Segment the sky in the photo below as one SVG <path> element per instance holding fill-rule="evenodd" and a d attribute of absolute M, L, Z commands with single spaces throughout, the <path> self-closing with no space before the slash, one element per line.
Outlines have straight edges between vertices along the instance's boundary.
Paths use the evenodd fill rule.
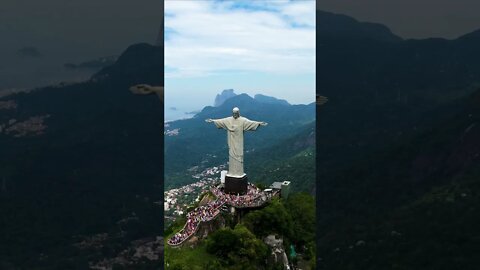
<path fill-rule="evenodd" d="M 29 88 L 53 84 L 63 81 L 81 81 L 89 77 L 93 71 L 85 71 L 75 72 L 67 70 L 62 66 L 67 62 L 78 63 L 106 56 L 119 55 L 129 46 L 136 43 L 145 42 L 153 44 L 157 38 L 163 14 L 163 6 L 161 0 L 144 0 L 140 1 L 122 0 L 84 0 L 80 1 L 66 0 L 46 0 L 38 1 L 16 0 L 1 0 L 0 10 L 0 91 L 13 88 Z M 17 51 L 26 47 L 34 47 L 40 54 L 19 55 Z"/>
<path fill-rule="evenodd" d="M 476 0 L 386 0 L 317 0 L 317 8 L 321 10 L 344 14 L 355 18 L 361 21 L 375 22 L 384 24 L 390 28 L 392 32 L 404 38 L 422 38 L 439 37 L 453 39 L 470 32 L 480 29 L 480 1 Z"/>
<path fill-rule="evenodd" d="M 46 0 L 38 1 L 16 0 L 2 0 L 0 7 L 0 93 L 6 89 L 30 88 L 53 84 L 63 81 L 82 81 L 89 77 L 93 71 L 69 71 L 62 67 L 67 62 L 77 63 L 108 55 L 119 55 L 130 45 L 142 42 L 155 43 L 163 14 L 162 0 L 144 0 L 140 1 L 124 0 Z M 179 79 L 180 73 L 190 77 L 197 73 L 199 87 L 216 93 L 226 88 L 235 88 L 239 92 L 252 93 L 284 90 L 295 91 L 312 87 L 306 78 L 307 73 L 284 80 L 282 74 L 290 69 L 307 70 L 309 65 L 300 52 L 308 54 L 308 48 L 298 48 L 296 59 L 287 59 L 291 54 L 280 49 L 272 50 L 265 49 L 268 43 L 274 48 L 289 45 L 302 39 L 300 32 L 277 26 L 282 22 L 282 13 L 301 12 L 302 8 L 288 10 L 289 4 L 282 1 L 250 1 L 254 6 L 237 4 L 236 8 L 229 10 L 221 2 L 212 0 L 218 7 L 204 7 L 210 20 L 201 21 L 182 32 L 184 40 L 174 37 L 173 29 L 166 32 L 171 44 L 185 44 L 197 37 L 189 35 L 198 34 L 202 42 L 207 39 L 206 34 L 191 32 L 210 27 L 218 34 L 213 48 L 230 45 L 237 40 L 230 36 L 224 40 L 219 37 L 227 27 L 236 28 L 236 33 L 252 39 L 249 43 L 235 43 L 237 50 L 219 50 L 224 55 L 244 55 L 254 49 L 265 61 L 255 61 L 250 57 L 242 57 L 242 63 L 217 59 L 217 65 L 223 65 L 223 76 L 219 76 L 219 71 L 209 67 L 193 70 L 175 70 L 175 65 L 180 65 L 182 59 L 176 58 L 168 76 L 177 77 L 178 88 L 200 89 Z M 392 29 L 394 33 L 406 38 L 444 37 L 453 38 L 480 28 L 480 18 L 477 14 L 480 9 L 480 1 L 475 0 L 317 0 L 318 9 L 349 15 L 359 20 L 383 23 Z M 177 6 L 172 12 L 183 13 L 172 21 L 174 27 L 182 27 L 186 12 L 201 8 L 195 5 L 189 8 L 184 6 L 184 12 Z M 32 47 L 38 50 L 40 56 L 18 55 L 18 51 L 26 47 Z M 259 20 L 264 19 L 263 31 L 250 31 L 259 27 L 247 16 L 255 13 Z M 190 52 L 199 55 L 197 66 L 208 61 L 203 62 L 210 52 L 204 46 L 203 51 Z M 312 16 L 303 11 L 303 16 L 290 16 L 302 26 L 301 20 L 307 20 Z M 276 62 L 271 59 L 280 54 L 289 64 L 282 65 L 279 57 Z M 286 96 L 292 103 L 305 102 L 298 98 Z M 220 23 L 213 23 L 214 18 L 223 18 Z M 240 78 L 234 83 L 228 76 Z M 251 78 L 256 78 L 255 84 L 250 83 Z M 250 27 L 242 33 L 241 27 Z M 266 29 L 276 29 L 273 34 Z M 198 98 L 190 94 L 187 98 Z M 256 70 L 255 77 L 250 69 Z M 272 81 L 279 86 L 271 86 Z"/>
<path fill-rule="evenodd" d="M 165 120 L 181 117 L 182 112 L 188 112 L 198 110 L 208 105 L 212 105 L 216 95 L 225 89 L 234 89 L 237 94 L 246 93 L 252 96 L 259 93 L 285 99 L 293 104 L 307 104 L 315 101 L 315 1 L 280 1 L 165 1 Z M 176 111 L 170 108 L 175 107 Z"/>

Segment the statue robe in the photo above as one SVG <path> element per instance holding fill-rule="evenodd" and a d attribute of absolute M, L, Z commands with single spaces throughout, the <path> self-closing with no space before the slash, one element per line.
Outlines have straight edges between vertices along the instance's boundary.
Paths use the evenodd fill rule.
<path fill-rule="evenodd" d="M 221 119 L 212 119 L 217 128 L 227 130 L 229 153 L 229 165 L 228 176 L 238 177 L 242 177 L 246 174 L 244 172 L 243 161 L 244 131 L 255 131 L 259 127 L 261 122 L 253 121 L 241 116 L 236 119 L 233 117 L 229 117 Z"/>

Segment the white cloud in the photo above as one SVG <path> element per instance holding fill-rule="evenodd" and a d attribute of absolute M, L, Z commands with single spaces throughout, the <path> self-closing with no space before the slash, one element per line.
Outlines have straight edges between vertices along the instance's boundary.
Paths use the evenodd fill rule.
<path fill-rule="evenodd" d="M 315 69 L 315 1 L 260 1 L 243 2 L 250 5 L 246 8 L 233 8 L 238 1 L 233 2 L 203 1 L 165 1 L 165 27 L 169 29 L 165 43 L 165 51 L 166 77 L 202 77 L 225 71 L 241 71 L 300 74 L 304 73 L 313 74 Z"/>

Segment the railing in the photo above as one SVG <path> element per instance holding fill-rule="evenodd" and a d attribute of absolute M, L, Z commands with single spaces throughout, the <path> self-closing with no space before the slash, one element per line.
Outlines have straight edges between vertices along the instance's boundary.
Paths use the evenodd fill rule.
<path fill-rule="evenodd" d="M 216 218 L 220 212 L 218 209 L 226 204 L 232 206 L 236 208 L 256 208 L 262 206 L 278 193 L 278 191 L 273 192 L 271 196 L 266 196 L 268 195 L 260 191 L 253 185 L 249 187 L 252 188 L 258 193 L 253 197 L 246 199 L 246 196 L 251 196 L 249 195 L 237 196 L 223 193 L 222 191 L 215 187 L 211 188 L 211 192 L 218 198 L 211 203 L 207 204 L 207 206 L 214 206 L 220 199 L 220 204 L 219 204 L 212 210 L 215 210 L 214 214 L 210 217 L 203 221 L 199 217 L 199 220 L 193 225 L 195 226 L 194 230 L 180 241 L 176 243 L 171 242 L 171 239 L 177 235 L 181 235 L 189 223 L 188 220 L 190 219 L 187 213 L 187 221 L 183 228 L 173 236 L 166 242 L 171 246 L 179 246 L 182 244 L 198 231 L 201 222 L 208 222 Z M 192 212 L 194 212 L 199 208 L 197 208 Z"/>

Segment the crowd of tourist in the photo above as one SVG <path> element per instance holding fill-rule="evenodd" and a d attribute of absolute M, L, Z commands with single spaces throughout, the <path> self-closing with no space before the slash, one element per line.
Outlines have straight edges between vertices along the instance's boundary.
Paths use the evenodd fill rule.
<path fill-rule="evenodd" d="M 204 222 L 209 221 L 215 218 L 220 212 L 220 207 L 226 202 L 226 198 L 220 198 L 216 200 L 211 202 L 205 205 L 200 206 L 195 209 L 187 214 L 187 221 L 184 227 L 177 233 L 168 240 L 168 244 L 173 245 L 178 245 L 180 244 L 194 234 L 199 226 L 200 222 Z"/>
<path fill-rule="evenodd" d="M 267 197 L 264 192 L 263 192 L 254 185 L 249 183 L 247 187 L 247 191 L 245 195 L 235 194 L 227 194 L 223 193 L 223 196 L 226 197 L 226 203 L 234 207 L 239 208 L 257 207 L 263 205 L 267 201 Z"/>
<path fill-rule="evenodd" d="M 187 221 L 183 229 L 177 233 L 168 240 L 168 244 L 173 245 L 178 245 L 182 243 L 192 235 L 194 234 L 199 226 L 200 222 L 206 222 L 215 218 L 220 212 L 220 208 L 225 204 L 238 208 L 257 207 L 263 205 L 270 197 L 250 182 L 247 187 L 247 191 L 244 195 L 236 194 L 227 194 L 217 187 L 212 187 L 211 190 L 212 194 L 216 196 L 217 199 L 205 205 L 197 207 L 196 209 L 187 214 Z"/>

